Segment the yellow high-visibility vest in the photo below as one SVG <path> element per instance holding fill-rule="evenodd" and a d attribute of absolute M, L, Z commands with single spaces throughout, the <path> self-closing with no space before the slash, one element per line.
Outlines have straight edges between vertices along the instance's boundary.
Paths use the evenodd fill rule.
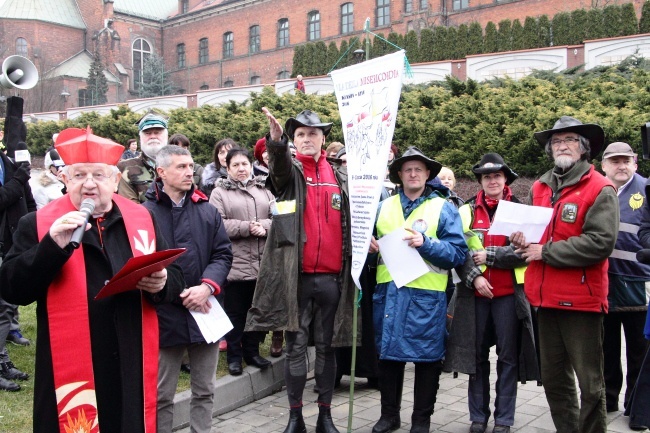
<path fill-rule="evenodd" d="M 378 237 L 380 238 L 400 228 L 426 224 L 425 235 L 431 238 L 435 238 L 442 208 L 446 200 L 440 197 L 426 200 L 410 213 L 409 217 L 405 221 L 399 195 L 395 195 L 383 201 L 380 213 L 376 224 Z M 407 287 L 427 290 L 446 291 L 448 272 L 444 269 L 436 267 L 425 260 L 430 271 L 426 274 L 409 283 Z M 377 283 L 386 283 L 393 280 L 385 264 L 380 260 L 377 270 Z"/>

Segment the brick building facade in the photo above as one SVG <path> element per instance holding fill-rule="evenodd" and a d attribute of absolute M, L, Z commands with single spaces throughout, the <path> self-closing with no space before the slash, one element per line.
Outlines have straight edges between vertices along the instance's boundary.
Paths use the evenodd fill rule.
<path fill-rule="evenodd" d="M 490 21 L 496 23 L 507 18 L 524 20 L 526 16 L 553 15 L 578 9 L 605 6 L 605 1 L 591 0 L 342 0 L 338 2 L 298 0 L 139 0 L 138 4 L 150 5 L 155 12 L 142 11 L 132 7 L 136 0 L 40 0 L 44 4 L 60 5 L 70 3 L 67 19 L 34 18 L 0 14 L 0 60 L 17 52 L 19 38 L 27 42 L 26 56 L 36 64 L 43 77 L 31 97 L 30 111 L 53 111 L 84 104 L 85 77 L 82 70 L 94 51 L 98 50 L 105 65 L 109 82 L 108 103 L 123 102 L 137 97 L 136 89 L 141 76 L 142 60 L 154 52 L 164 59 L 166 71 L 180 93 L 192 93 L 200 90 L 273 82 L 301 72 L 292 70 L 293 48 L 311 40 L 338 43 L 363 34 L 365 18 L 370 18 L 370 29 L 376 33 L 405 32 L 439 25 L 452 26 L 478 21 L 483 28 Z M 7 11 L 23 0 L 0 0 L 0 12 Z M 633 3 L 639 16 L 643 0 L 619 0 L 615 3 Z M 61 88 L 71 95 L 64 101 Z M 6 95 L 11 92 L 0 89 Z"/>

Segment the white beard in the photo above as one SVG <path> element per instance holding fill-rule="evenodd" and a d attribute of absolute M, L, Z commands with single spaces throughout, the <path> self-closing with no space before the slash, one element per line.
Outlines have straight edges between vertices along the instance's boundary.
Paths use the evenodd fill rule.
<path fill-rule="evenodd" d="M 576 162 L 571 156 L 567 155 L 560 155 L 556 157 L 555 157 L 554 161 L 556 166 L 564 170 L 565 170 L 573 166 Z"/>

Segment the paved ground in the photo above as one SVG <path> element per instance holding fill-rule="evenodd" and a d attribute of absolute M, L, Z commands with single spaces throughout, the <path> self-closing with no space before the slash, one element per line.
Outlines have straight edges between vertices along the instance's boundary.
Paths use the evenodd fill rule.
<path fill-rule="evenodd" d="M 234 433 L 245 432 L 268 433 L 283 432 L 288 420 L 288 405 L 284 386 L 281 391 L 215 417 L 211 433 Z M 437 401 L 432 419 L 431 432 L 442 432 L 468 433 L 470 423 L 467 406 L 467 375 L 460 375 L 455 379 L 452 374 L 444 373 L 441 378 Z M 519 384 L 515 422 L 512 431 L 519 433 L 542 433 L 555 432 L 542 387 L 530 382 L 524 385 Z M 374 424 L 380 417 L 380 400 L 379 391 L 367 388 L 365 384 L 366 379 L 356 379 L 352 432 L 370 433 Z M 341 433 L 345 433 L 347 429 L 349 383 L 348 377 L 344 377 L 340 388 L 336 390 L 333 400 L 332 416 Z M 414 369 L 413 364 L 407 364 L 401 416 L 403 426 L 396 432 L 405 433 L 409 431 L 412 405 Z M 317 396 L 312 391 L 314 381 L 309 379 L 304 397 L 305 405 L 303 410 L 308 432 L 314 432 L 318 411 L 317 405 L 313 402 Z M 608 414 L 608 432 L 630 432 L 627 419 L 621 411 Z M 495 357 L 493 353 L 491 381 L 496 381 L 495 364 Z M 177 431 L 183 433 L 190 433 L 189 427 Z M 217 399 L 229 397 L 217 394 Z M 488 431 L 490 433 L 493 423 L 492 419 Z"/>

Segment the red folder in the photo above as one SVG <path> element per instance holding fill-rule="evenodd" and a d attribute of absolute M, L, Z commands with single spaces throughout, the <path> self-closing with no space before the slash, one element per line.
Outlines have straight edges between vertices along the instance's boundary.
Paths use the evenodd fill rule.
<path fill-rule="evenodd" d="M 123 267 L 100 291 L 95 297 L 96 300 L 109 296 L 127 291 L 136 289 L 137 283 L 144 277 L 163 269 L 176 260 L 182 254 L 187 250 L 184 248 L 178 248 L 154 252 L 154 253 L 129 259 Z"/>

